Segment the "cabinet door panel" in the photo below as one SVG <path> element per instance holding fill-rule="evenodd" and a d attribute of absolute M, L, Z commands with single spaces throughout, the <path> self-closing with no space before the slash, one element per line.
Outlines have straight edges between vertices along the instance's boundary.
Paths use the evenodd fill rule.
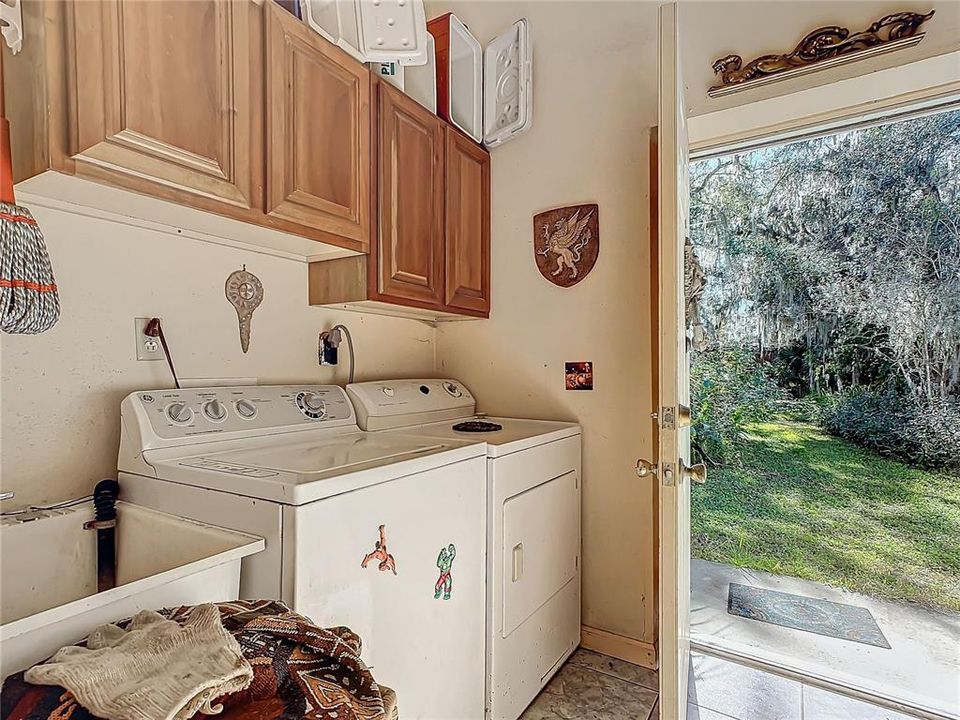
<path fill-rule="evenodd" d="M 445 302 L 450 308 L 488 314 L 490 305 L 490 159 L 488 153 L 449 126 L 446 130 L 446 191 Z"/>
<path fill-rule="evenodd" d="M 417 103 L 385 83 L 380 83 L 379 191 L 378 290 L 380 294 L 437 306 L 442 305 L 443 259 L 443 130 L 440 120 Z"/>
<path fill-rule="evenodd" d="M 136 0 L 88 0 L 70 4 L 72 57 L 69 91 L 71 102 L 69 151 L 78 162 L 78 174 L 86 167 L 108 173 L 115 185 L 141 191 L 146 187 L 162 188 L 158 194 L 173 192 L 178 199 L 200 197 L 238 208 L 260 207 L 251 173 L 252 139 L 251 67 L 249 6 L 227 0 L 144 2 Z"/>
<path fill-rule="evenodd" d="M 270 215 L 365 245 L 369 241 L 370 221 L 369 195 L 370 167 L 370 75 L 366 68 L 326 41 L 276 4 L 267 7 L 267 130 L 268 146 L 267 211 Z"/>

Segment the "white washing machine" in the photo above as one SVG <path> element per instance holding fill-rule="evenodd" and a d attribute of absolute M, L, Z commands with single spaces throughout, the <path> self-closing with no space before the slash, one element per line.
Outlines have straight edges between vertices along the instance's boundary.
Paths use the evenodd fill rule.
<path fill-rule="evenodd" d="M 119 460 L 121 498 L 210 524 L 251 532 L 266 538 L 266 550 L 244 562 L 241 573 L 241 597 L 278 598 L 322 626 L 347 625 L 363 639 L 363 656 L 377 680 L 396 690 L 401 718 L 480 720 L 485 710 L 484 658 L 486 453 L 483 441 L 360 432 L 352 405 L 342 388 L 332 386 L 259 386 L 134 392 L 121 403 L 122 433 Z"/>
<path fill-rule="evenodd" d="M 577 646 L 580 639 L 581 429 L 573 423 L 475 416 L 476 402 L 467 388 L 454 380 L 400 380 L 351 384 L 346 389 L 355 406 L 359 425 L 365 430 L 418 436 L 427 441 L 451 442 L 472 439 L 487 444 L 487 716 L 492 720 L 516 720 Z"/>

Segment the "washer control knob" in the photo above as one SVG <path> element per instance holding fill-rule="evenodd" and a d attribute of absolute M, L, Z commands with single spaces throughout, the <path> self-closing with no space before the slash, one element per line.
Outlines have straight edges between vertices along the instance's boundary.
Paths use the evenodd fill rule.
<path fill-rule="evenodd" d="M 253 419 L 257 414 L 257 407 L 252 401 L 245 399 L 241 399 L 235 402 L 235 410 L 239 416 L 245 419 Z"/>
<path fill-rule="evenodd" d="M 179 401 L 175 401 L 166 407 L 165 412 L 168 419 L 175 424 L 180 425 L 188 425 L 193 419 L 194 413 L 187 403 Z"/>
<path fill-rule="evenodd" d="M 395 390 L 391 387 L 385 386 L 381 388 L 381 391 L 385 396 L 393 398 L 395 394 Z"/>
<path fill-rule="evenodd" d="M 203 404 L 203 414 L 210 420 L 216 422 L 221 422 L 225 420 L 227 416 L 227 408 L 217 399 L 213 399 Z"/>
<path fill-rule="evenodd" d="M 315 392 L 304 391 L 297 394 L 296 399 L 296 405 L 303 415 L 311 419 L 322 419 L 326 413 L 326 406 L 324 401 L 320 395 Z"/>

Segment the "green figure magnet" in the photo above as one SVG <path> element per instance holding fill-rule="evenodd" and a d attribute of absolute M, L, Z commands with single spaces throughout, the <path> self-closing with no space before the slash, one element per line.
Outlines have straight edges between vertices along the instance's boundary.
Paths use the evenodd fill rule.
<path fill-rule="evenodd" d="M 435 587 L 435 599 L 439 599 L 442 592 L 444 600 L 450 600 L 452 589 L 452 566 L 456 553 L 455 545 L 451 543 L 448 547 L 441 549 L 437 559 L 437 566 L 440 571 L 440 575 Z"/>

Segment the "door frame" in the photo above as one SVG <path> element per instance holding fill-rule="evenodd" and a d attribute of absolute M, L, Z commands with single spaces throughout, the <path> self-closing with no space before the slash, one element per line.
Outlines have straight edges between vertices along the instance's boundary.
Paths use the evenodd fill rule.
<path fill-rule="evenodd" d="M 923 116 L 951 109 L 960 109 L 960 80 L 955 69 L 960 65 L 960 50 L 881 71 L 688 118 L 691 162 L 806 139 Z M 946 716 L 925 705 L 922 700 L 907 693 L 890 694 L 883 688 L 866 687 L 862 680 L 850 674 L 826 675 L 814 664 L 731 641 L 715 641 L 712 636 L 691 632 L 690 643 L 693 650 L 724 658 L 898 711 L 913 713 L 932 720 L 947 720 Z"/>
<path fill-rule="evenodd" d="M 682 418 L 683 408 L 689 404 L 689 378 L 684 293 L 684 241 L 689 231 L 689 141 L 680 44 L 678 2 L 659 6 L 658 29 L 659 78 L 656 153 L 656 198 L 655 237 L 652 242 L 656 302 L 652 303 L 655 352 L 658 375 L 654 380 L 653 415 L 656 430 L 655 465 L 642 470 L 651 474 L 657 485 L 658 580 L 657 584 L 658 626 L 659 705 L 661 716 L 667 720 L 686 719 L 690 657 L 690 483 L 683 462 L 689 460 L 689 430 Z"/>

